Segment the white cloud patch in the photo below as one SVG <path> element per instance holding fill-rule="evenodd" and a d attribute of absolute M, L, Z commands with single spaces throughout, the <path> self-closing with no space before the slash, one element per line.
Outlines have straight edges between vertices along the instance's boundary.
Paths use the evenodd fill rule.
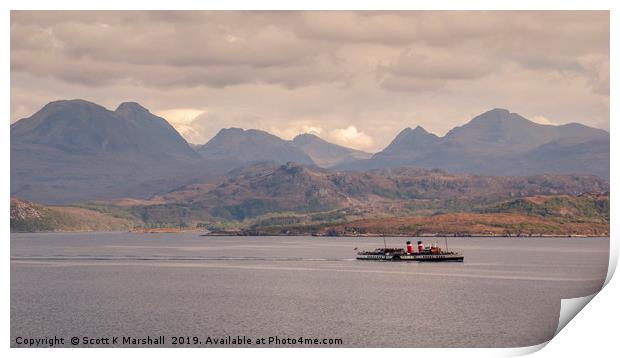
<path fill-rule="evenodd" d="M 204 138 L 202 134 L 192 126 L 192 123 L 196 118 L 205 113 L 204 110 L 185 108 L 178 109 L 170 109 L 155 111 L 155 115 L 159 116 L 167 120 L 188 142 L 196 144 L 201 144 L 204 142 Z"/>
<path fill-rule="evenodd" d="M 199 116 L 206 112 L 205 110 L 193 109 L 181 108 L 183 109 L 171 109 L 156 111 L 155 114 L 168 120 L 172 124 L 188 124 L 195 120 Z"/>
<path fill-rule="evenodd" d="M 363 132 L 359 131 L 355 126 L 351 125 L 346 128 L 342 128 L 331 130 L 328 134 L 329 139 L 338 144 L 349 147 L 357 149 L 366 150 L 374 147 L 374 143 L 373 138 Z"/>
<path fill-rule="evenodd" d="M 530 118 L 530 120 L 536 123 L 542 124 L 545 125 L 555 125 L 555 123 L 546 117 L 541 115 L 537 115 Z"/>
<path fill-rule="evenodd" d="M 323 132 L 323 128 L 318 126 L 310 125 L 302 125 L 283 128 L 278 127 L 273 125 L 264 129 L 264 130 L 281 138 L 286 140 L 290 140 L 299 134 L 308 133 L 319 135 Z M 264 128 L 256 128 L 258 129 L 262 129 Z"/>
<path fill-rule="evenodd" d="M 316 135 L 320 135 L 323 131 L 324 130 L 320 127 L 314 126 L 303 126 L 301 134 L 302 133 L 307 133 Z"/>

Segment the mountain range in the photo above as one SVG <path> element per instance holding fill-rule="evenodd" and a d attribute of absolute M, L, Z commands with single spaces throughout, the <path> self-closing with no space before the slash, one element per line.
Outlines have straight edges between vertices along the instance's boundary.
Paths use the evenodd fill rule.
<path fill-rule="evenodd" d="M 442 137 L 429 133 L 421 127 L 404 129 L 385 149 L 368 159 L 337 165 L 336 169 L 364 170 L 405 166 L 414 166 L 428 168 L 438 168 L 456 173 L 473 173 L 491 175 L 526 175 L 546 173 L 567 174 L 592 174 L 605 178 L 609 177 L 609 132 L 575 123 L 556 126 L 539 124 L 504 109 L 495 109 L 479 115 L 463 126 L 454 128 Z"/>
<path fill-rule="evenodd" d="M 418 127 L 405 129 L 382 151 L 372 154 L 336 145 L 311 134 L 301 134 L 289 142 L 262 130 L 233 128 L 223 129 L 204 145 L 192 148 L 166 120 L 151 113 L 145 108 L 134 102 L 123 103 L 114 111 L 84 100 L 64 100 L 49 103 L 30 117 L 22 119 L 11 125 L 11 196 L 46 203 L 66 203 L 125 198 L 147 199 L 175 195 L 180 189 L 196 185 L 210 188 L 228 180 L 230 171 L 267 162 L 283 165 L 294 162 L 288 170 L 312 171 L 313 175 L 330 175 L 342 171 L 350 171 L 342 180 L 355 181 L 374 169 L 396 169 L 401 167 L 436 168 L 449 173 L 526 176 L 548 174 L 595 175 L 605 180 L 609 179 L 609 132 L 577 124 L 554 126 L 537 124 L 507 110 L 495 109 L 477 116 L 465 125 L 454 128 L 441 138 Z M 325 195 L 336 195 L 328 190 Z M 270 183 L 276 188 L 282 184 Z"/>
<path fill-rule="evenodd" d="M 136 103 L 122 103 L 114 112 L 93 103 L 81 100 L 51 102 L 30 117 L 18 121 L 11 125 L 11 195 L 49 203 L 55 203 L 102 199 L 120 196 L 151 195 L 150 186 L 159 181 L 173 181 L 181 172 L 185 176 L 199 175 L 206 176 L 211 175 L 196 165 L 200 157 L 165 119 L 156 116 Z M 160 183 L 157 190 L 165 186 Z"/>

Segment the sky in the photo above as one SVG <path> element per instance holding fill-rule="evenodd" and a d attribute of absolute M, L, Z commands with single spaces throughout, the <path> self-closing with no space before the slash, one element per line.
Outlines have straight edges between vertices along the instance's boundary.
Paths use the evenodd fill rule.
<path fill-rule="evenodd" d="M 609 11 L 470 11 L 330 12 L 149 11 L 11 11 L 11 123 L 31 115 L 52 100 L 80 98 L 98 103 L 112 110 L 124 101 L 135 101 L 168 120 L 190 143 L 204 144 L 222 128 L 234 127 L 262 129 L 288 140 L 306 131 L 338 144 L 372 152 L 382 150 L 403 128 L 420 126 L 440 136 L 492 108 L 506 108 L 538 123 L 558 125 L 574 121 L 609 131 Z"/>

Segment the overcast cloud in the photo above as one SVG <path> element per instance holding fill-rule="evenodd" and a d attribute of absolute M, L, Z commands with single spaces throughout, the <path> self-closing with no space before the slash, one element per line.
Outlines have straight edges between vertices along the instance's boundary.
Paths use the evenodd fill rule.
<path fill-rule="evenodd" d="M 609 12 L 601 11 L 408 12 L 253 12 L 11 11 L 11 122 L 30 115 L 50 101 L 60 99 L 84 98 L 114 109 L 122 101 L 136 101 L 166 118 L 192 143 L 204 143 L 223 127 L 261 128 L 287 139 L 304 132 L 312 132 L 337 143 L 369 151 L 381 150 L 402 128 L 419 125 L 439 135 L 489 109 L 503 107 L 546 125 L 578 122 L 604 129 L 609 129 Z"/>

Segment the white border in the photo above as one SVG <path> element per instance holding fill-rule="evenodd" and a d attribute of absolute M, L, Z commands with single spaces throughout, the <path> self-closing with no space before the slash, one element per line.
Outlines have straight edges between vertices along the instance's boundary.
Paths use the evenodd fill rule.
<path fill-rule="evenodd" d="M 115 0 L 89 2 L 60 0 L 52 2 L 30 0 L 14 1 L 4 1 L 2 16 L 2 62 L 3 66 L 2 107 L 6 119 L 10 118 L 10 31 L 10 9 L 122 9 L 126 10 L 139 9 L 275 9 L 376 9 L 461 10 L 537 10 L 558 9 L 611 10 L 611 39 L 618 39 L 618 5 L 612 1 L 568 1 L 560 2 L 548 0 L 500 1 L 481 0 L 463 1 L 454 0 L 416 1 L 396 1 L 392 0 L 372 1 L 363 0 L 355 1 L 346 0 L 336 1 L 319 0 L 294 2 L 281 0 L 243 1 L 239 0 L 215 1 L 194 1 L 135 0 L 131 2 Z M 610 265 L 605 288 L 602 295 L 596 295 L 590 304 L 549 343 L 546 348 L 536 354 L 541 357 L 569 357 L 579 355 L 597 355 L 617 351 L 615 345 L 620 285 L 610 280 L 617 264 L 618 249 L 617 214 L 613 209 L 618 202 L 612 195 L 612 212 Z M 85 353 L 97 357 L 111 354 L 163 356 L 170 351 L 147 349 L 116 349 L 112 351 L 101 349 L 50 349 L 46 350 L 10 349 L 9 301 L 9 264 L 10 242 L 8 237 L 9 229 L 9 131 L 5 129 L 0 132 L 2 151 L 0 158 L 5 172 L 1 179 L 4 220 L 1 227 L 6 234 L 3 240 L 4 255 L 1 276 L 3 290 L 0 299 L 3 307 L 0 337 L 3 347 L 12 356 L 28 356 L 41 354 L 55 356 L 81 356 Z M 356 350 L 348 349 L 298 349 L 294 351 L 279 349 L 245 349 L 241 350 L 223 349 L 191 349 L 175 350 L 174 354 L 194 356 L 217 355 L 287 356 L 292 353 L 301 357 L 319 354 L 335 355 L 348 354 L 367 356 L 382 354 L 432 355 L 438 357 L 458 355 L 464 357 L 509 356 L 531 353 L 546 345 L 513 349 L 410 349 L 398 352 L 375 349 Z M 614 138 L 616 123 L 610 119 L 611 145 L 611 183 L 618 177 L 618 170 L 614 162 L 619 144 Z M 611 40 L 611 99 L 616 92 L 614 84 L 618 83 L 617 58 L 617 48 Z M 611 100 L 610 118 L 616 118 L 617 104 Z"/>

